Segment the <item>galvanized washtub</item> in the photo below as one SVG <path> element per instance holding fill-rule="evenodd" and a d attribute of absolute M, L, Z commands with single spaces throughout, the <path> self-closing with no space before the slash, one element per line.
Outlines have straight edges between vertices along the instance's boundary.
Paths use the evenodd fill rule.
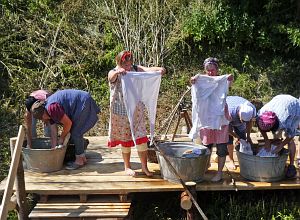
<path fill-rule="evenodd" d="M 32 147 L 31 149 L 27 148 L 24 147 L 22 151 L 25 164 L 27 169 L 29 169 L 36 172 L 54 172 L 62 169 L 63 165 L 63 163 L 66 151 L 66 146 L 59 148 L 51 149 L 51 143 L 50 138 L 37 138 L 32 140 Z"/>
<path fill-rule="evenodd" d="M 210 156 L 210 151 L 205 147 L 201 145 L 197 145 L 192 143 L 182 142 L 166 142 L 159 144 L 159 149 L 166 157 L 170 162 L 184 182 L 189 181 L 200 182 L 203 180 L 203 176 L 207 168 Z M 160 152 L 156 152 L 158 160 L 162 177 L 166 180 L 173 182 L 180 182 L 176 176 L 173 172 L 170 166 Z M 182 157 L 183 153 L 188 150 L 192 150 L 197 149 L 199 153 L 196 157 L 188 158 Z"/>
<path fill-rule="evenodd" d="M 281 180 L 285 177 L 285 167 L 288 156 L 288 150 L 284 149 L 281 154 L 277 157 L 260 157 L 258 156 L 245 154 L 237 151 L 237 155 L 239 163 L 241 176 L 247 179 L 256 181 L 273 182 Z"/>

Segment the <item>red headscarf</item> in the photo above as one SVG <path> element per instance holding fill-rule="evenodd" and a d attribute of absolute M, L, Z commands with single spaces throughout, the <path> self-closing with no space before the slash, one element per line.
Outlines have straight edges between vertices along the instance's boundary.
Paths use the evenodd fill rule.
<path fill-rule="evenodd" d="M 133 54 L 129 51 L 125 51 L 122 56 L 121 59 L 121 61 L 122 63 L 126 61 L 126 60 L 130 60 L 132 55 Z"/>

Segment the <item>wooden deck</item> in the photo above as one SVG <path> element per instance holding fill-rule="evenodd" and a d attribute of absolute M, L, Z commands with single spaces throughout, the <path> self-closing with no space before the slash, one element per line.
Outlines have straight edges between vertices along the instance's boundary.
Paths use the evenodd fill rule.
<path fill-rule="evenodd" d="M 135 150 L 132 153 L 132 168 L 137 171 L 138 175 L 134 177 L 125 175 L 123 169 L 123 161 L 121 157 L 121 152 L 119 148 L 112 149 L 106 148 L 106 137 L 89 137 L 90 143 L 87 152 L 88 164 L 84 167 L 74 171 L 62 170 L 61 171 L 47 174 L 45 173 L 37 173 L 29 171 L 25 171 L 26 193 L 33 193 L 41 195 L 81 195 L 83 199 L 87 195 L 112 194 L 125 196 L 131 193 L 140 192 L 155 192 L 178 191 L 182 191 L 183 187 L 179 184 L 166 181 L 161 178 L 160 173 L 159 165 L 154 163 L 149 163 L 149 169 L 156 174 L 150 179 L 141 173 L 139 159 Z M 215 191 L 238 190 L 257 190 L 280 189 L 300 189 L 300 179 L 299 170 L 296 178 L 290 180 L 286 180 L 271 183 L 265 182 L 257 182 L 249 181 L 240 176 L 239 172 L 239 168 L 234 171 L 224 169 L 223 182 L 213 183 L 209 181 L 215 173 L 218 165 L 212 161 L 212 165 L 204 177 L 204 181 L 197 184 L 196 191 Z M 3 193 L 5 185 L 5 179 L 0 183 L 0 193 Z"/>

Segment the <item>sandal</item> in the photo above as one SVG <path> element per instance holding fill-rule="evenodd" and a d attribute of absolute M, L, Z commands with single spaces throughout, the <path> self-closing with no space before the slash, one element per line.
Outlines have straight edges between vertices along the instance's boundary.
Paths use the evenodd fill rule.
<path fill-rule="evenodd" d="M 65 168 L 65 169 L 70 170 L 75 170 L 80 168 L 84 166 L 84 164 L 82 165 L 78 164 L 74 162 L 72 162 L 68 164 L 67 165 Z"/>
<path fill-rule="evenodd" d="M 295 166 L 293 165 L 288 165 L 286 173 L 286 177 L 288 178 L 292 178 L 296 176 L 297 172 Z"/>

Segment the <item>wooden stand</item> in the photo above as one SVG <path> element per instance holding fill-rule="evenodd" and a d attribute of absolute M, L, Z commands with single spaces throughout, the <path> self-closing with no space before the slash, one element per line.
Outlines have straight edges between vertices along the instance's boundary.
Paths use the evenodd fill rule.
<path fill-rule="evenodd" d="M 187 127 L 189 129 L 191 128 L 191 124 L 192 124 L 188 114 L 186 108 L 182 107 L 184 102 L 184 98 L 187 93 L 190 92 L 191 88 L 189 87 L 188 86 L 186 91 L 185 91 L 176 105 L 172 110 L 172 111 L 168 117 L 165 122 L 158 131 L 158 134 L 160 134 L 165 128 L 167 126 L 164 136 L 163 140 L 166 140 L 168 131 L 169 131 L 172 121 L 176 114 L 179 114 L 179 117 L 177 123 L 176 128 L 173 135 L 172 140 L 174 140 L 175 135 L 177 131 L 180 121 L 181 118 L 184 117 L 186 121 Z"/>
<path fill-rule="evenodd" d="M 185 108 L 180 111 L 176 126 L 172 137 L 172 141 L 174 141 L 175 136 L 177 132 L 181 119 L 184 118 L 187 128 L 187 133 L 189 133 L 192 127 L 192 122 L 189 116 L 187 109 L 186 110 Z"/>

